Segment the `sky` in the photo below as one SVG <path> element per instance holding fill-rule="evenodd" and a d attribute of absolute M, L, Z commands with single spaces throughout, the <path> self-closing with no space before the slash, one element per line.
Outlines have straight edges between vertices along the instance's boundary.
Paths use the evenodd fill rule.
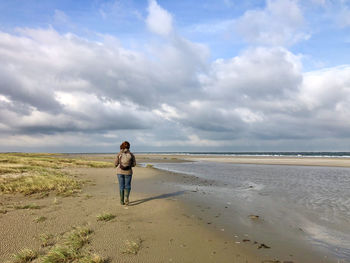
<path fill-rule="evenodd" d="M 344 0 L 182 0 L 48 0 L 0 0 L 0 151 L 45 152 L 118 152 L 121 141 L 128 140 L 133 151 L 350 151 L 350 0 Z"/>

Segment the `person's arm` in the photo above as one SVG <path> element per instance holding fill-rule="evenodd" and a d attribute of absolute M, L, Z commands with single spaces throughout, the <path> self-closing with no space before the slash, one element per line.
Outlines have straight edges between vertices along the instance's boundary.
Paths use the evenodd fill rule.
<path fill-rule="evenodd" d="M 135 167 L 136 165 L 136 159 L 134 155 L 132 153 L 132 167 Z"/>
<path fill-rule="evenodd" d="M 114 163 L 115 165 L 116 168 L 119 164 L 119 155 L 118 153 Z"/>

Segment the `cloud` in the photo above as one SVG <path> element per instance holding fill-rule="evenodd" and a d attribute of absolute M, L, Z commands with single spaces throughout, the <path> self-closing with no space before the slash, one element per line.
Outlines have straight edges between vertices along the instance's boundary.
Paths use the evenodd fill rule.
<path fill-rule="evenodd" d="M 309 35 L 302 31 L 305 23 L 302 12 L 296 0 L 267 0 L 265 9 L 249 10 L 245 12 L 243 16 L 236 20 L 236 29 L 243 37 L 247 42 L 267 45 L 290 46 L 302 40 L 308 39 Z"/>
<path fill-rule="evenodd" d="M 165 106 L 168 100 L 177 101 L 181 98 L 190 97 L 201 91 L 196 76 L 197 72 L 204 68 L 208 51 L 203 45 L 197 44 L 175 36 L 168 42 L 160 45 L 155 49 L 149 49 L 145 53 L 133 51 L 123 48 L 118 40 L 110 36 L 102 36 L 100 41 L 90 41 L 71 34 L 60 34 L 53 29 L 26 29 L 18 29 L 17 34 L 0 33 L 0 58 L 2 62 L 0 69 L 1 80 L 0 85 L 1 104 L 0 113 L 0 129 L 3 134 L 32 135 L 38 134 L 79 133 L 107 133 L 111 131 L 150 129 L 167 121 L 167 115 L 172 116 L 172 106 Z"/>
<path fill-rule="evenodd" d="M 150 0 L 149 2 L 148 11 L 148 15 L 146 21 L 148 27 L 151 32 L 164 36 L 169 35 L 173 30 L 172 19 L 172 15 L 167 11 L 160 6 L 158 4 L 156 0 Z"/>
<path fill-rule="evenodd" d="M 91 137 L 95 144 L 107 150 L 126 134 L 138 147 L 172 147 L 176 149 L 192 147 L 227 147 L 240 145 L 241 149 L 253 147 L 283 144 L 290 142 L 308 140 L 313 141 L 324 137 L 324 142 L 336 143 L 333 138 L 348 138 L 348 120 L 350 113 L 347 106 L 350 102 L 350 66 L 345 66 L 303 73 L 300 57 L 281 47 L 259 47 L 246 49 L 231 59 L 218 59 L 212 62 L 207 61 L 208 51 L 204 46 L 176 36 L 143 52 L 136 52 L 123 48 L 118 40 L 110 37 L 102 37 L 99 42 L 86 40 L 71 34 L 60 34 L 52 29 L 22 29 L 15 35 L 1 32 L 0 49 L 0 58 L 3 62 L 0 67 L 0 133 L 10 140 L 1 142 L 10 149 L 18 149 L 18 143 L 14 143 L 16 135 L 23 144 L 32 137 L 35 142 L 41 137 L 48 141 L 46 145 L 60 149 L 65 134 L 70 138 L 76 136 L 86 138 Z M 90 148 L 76 141 L 75 146 L 87 152 Z M 74 140 L 70 140 L 66 149 L 74 149 Z"/>
<path fill-rule="evenodd" d="M 349 144 L 350 69 L 347 65 L 303 73 L 302 57 L 279 45 L 298 40 L 298 35 L 304 22 L 297 1 L 268 1 L 265 9 L 246 12 L 239 22 L 256 15 L 247 27 L 257 29 L 256 37 L 251 42 L 264 44 L 244 48 L 237 56 L 209 61 L 210 50 L 205 45 L 188 40 L 174 32 L 171 15 L 154 1 L 149 1 L 149 15 L 146 22 L 150 30 L 165 37 L 158 38 L 136 51 L 123 46 L 123 41 L 108 35 L 96 35 L 94 41 L 70 33 L 59 33 L 54 28 L 42 29 L 22 28 L 13 33 L 0 32 L 0 146 L 4 150 L 87 151 L 112 151 L 118 148 L 120 141 L 128 139 L 141 150 L 202 150 L 206 149 L 223 150 L 313 150 L 343 148 Z M 279 23 L 268 30 L 269 21 L 275 19 Z M 283 18 L 281 12 L 287 7 L 292 11 Z"/>

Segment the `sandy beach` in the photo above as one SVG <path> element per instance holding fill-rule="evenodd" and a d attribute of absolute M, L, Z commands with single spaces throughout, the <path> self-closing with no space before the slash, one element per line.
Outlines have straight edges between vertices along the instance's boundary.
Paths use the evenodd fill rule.
<path fill-rule="evenodd" d="M 71 168 L 75 178 L 86 181 L 81 192 L 77 196 L 64 197 L 49 195 L 43 198 L 4 194 L 0 195 L 0 203 L 4 212 L 0 214 L 0 248 L 1 262 L 11 262 L 11 255 L 27 249 L 43 250 L 41 236 L 47 233 L 57 240 L 75 227 L 86 226 L 92 230 L 91 238 L 84 249 L 101 256 L 108 262 L 250 262 L 290 262 L 314 262 L 314 253 L 298 255 L 298 247 L 282 247 L 281 251 L 269 246 L 271 240 L 266 233 L 261 234 L 259 240 L 253 240 L 248 234 L 242 233 L 238 228 L 235 233 L 229 232 L 221 227 L 221 220 L 236 218 L 228 214 L 225 206 L 219 207 L 214 203 L 203 201 L 205 194 L 194 191 L 181 191 L 174 186 L 177 182 L 203 185 L 211 183 L 193 177 L 155 169 L 150 166 L 146 167 L 139 166 L 134 169 L 133 186 L 130 207 L 120 206 L 114 168 Z M 152 155 L 137 154 L 137 163 L 152 163 L 194 161 L 200 160 L 221 162 L 288 165 L 316 165 L 350 167 L 348 159 L 325 158 L 305 158 L 229 157 L 221 158 L 215 156 L 203 157 L 183 155 Z M 113 155 L 73 155 L 73 158 L 81 157 L 85 159 L 113 162 Z M 10 209 L 15 205 L 24 204 L 35 203 L 41 209 Z M 109 213 L 116 217 L 108 221 L 98 221 L 97 216 L 105 213 Z M 334 262 L 326 258 L 321 258 L 319 262 Z M 252 219 L 247 219 L 248 224 L 255 224 Z M 38 218 L 46 218 L 40 222 Z"/>
<path fill-rule="evenodd" d="M 126 207 L 119 205 L 115 172 L 115 168 L 81 168 L 73 170 L 76 178 L 88 181 L 79 195 L 70 197 L 48 196 L 43 198 L 4 194 L 0 196 L 0 203 L 4 212 L 0 214 L 0 248 L 1 262 L 11 262 L 11 256 L 25 249 L 42 250 L 40 237 L 44 234 L 52 235 L 53 240 L 57 240 L 75 227 L 86 226 L 92 230 L 91 239 L 85 249 L 102 256 L 108 262 L 233 262 L 261 262 L 254 255 L 250 255 L 233 240 L 226 239 L 211 229 L 206 227 L 206 223 L 188 211 L 179 200 L 177 196 L 187 194 L 182 192 L 175 192 L 170 189 L 160 189 L 157 182 L 164 179 L 164 172 L 149 168 L 136 167 L 130 206 Z M 38 205 L 40 209 L 10 209 L 15 205 L 24 205 L 29 203 Z M 114 214 L 115 218 L 107 222 L 98 221 L 97 216 L 104 213 Z M 46 218 L 39 222 L 37 218 Z M 142 162 L 140 156 L 137 161 Z M 109 157 L 98 157 L 98 159 Z"/>

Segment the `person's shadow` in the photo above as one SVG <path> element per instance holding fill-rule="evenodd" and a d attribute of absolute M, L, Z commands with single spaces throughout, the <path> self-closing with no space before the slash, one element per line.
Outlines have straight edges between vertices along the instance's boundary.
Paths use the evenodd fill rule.
<path fill-rule="evenodd" d="M 163 194 L 156 196 L 151 197 L 137 200 L 129 202 L 129 206 L 133 206 L 141 204 L 145 202 L 146 202 L 158 199 L 162 199 L 167 198 L 184 194 L 187 191 L 179 191 L 175 192 Z"/>

